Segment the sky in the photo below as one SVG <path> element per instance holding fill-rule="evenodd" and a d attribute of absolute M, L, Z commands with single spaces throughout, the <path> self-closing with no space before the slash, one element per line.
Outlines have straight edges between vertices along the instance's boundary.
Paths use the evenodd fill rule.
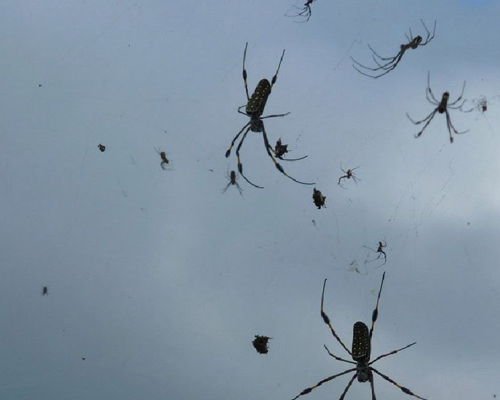
<path fill-rule="evenodd" d="M 499 376 L 500 284 L 500 152 L 499 2 L 455 0 L 407 2 L 376 0 L 347 2 L 313 1 L 310 21 L 295 16 L 305 0 L 233 2 L 135 0 L 96 1 L 48 0 L 43 2 L 4 0 L 0 6 L 0 31 L 2 39 L 0 145 L 1 216 L 0 345 L 0 398 L 12 400 L 292 399 L 307 387 L 351 367 L 328 356 L 324 344 L 337 356 L 350 359 L 320 317 L 321 290 L 327 278 L 324 306 L 337 333 L 350 349 L 354 322 L 370 323 L 382 275 L 386 273 L 372 344 L 372 358 L 417 341 L 415 346 L 376 362 L 374 367 L 425 399 L 491 399 L 500 394 Z M 280 162 L 289 176 L 315 185 L 300 185 L 278 172 L 265 150 L 261 133 L 249 132 L 240 151 L 246 177 L 264 189 L 256 189 L 239 176 L 242 196 L 233 185 L 224 193 L 230 171 L 238 169 L 234 148 L 229 159 L 224 156 L 233 138 L 250 119 L 236 111 L 247 102 L 242 76 L 243 51 L 248 41 L 246 65 L 250 95 L 262 78 L 271 79 L 285 50 L 279 73 L 263 115 L 291 113 L 264 121 L 271 145 L 279 139 L 288 146 L 290 158 L 308 157 L 296 162 Z M 395 70 L 376 80 L 355 71 L 351 57 L 366 66 L 375 66 L 368 44 L 383 57 L 395 56 L 410 34 L 426 36 L 422 21 L 431 30 L 436 20 L 435 38 L 425 46 L 407 50 Z M 460 133 L 451 145 L 444 115 L 438 113 L 420 137 L 413 137 L 421 128 L 407 119 L 422 120 L 437 107 L 426 100 L 427 75 L 438 102 L 446 91 L 455 102 L 466 80 L 463 110 L 449 109 L 450 120 Z M 350 378 L 346 374 L 301 397 L 310 400 L 339 399 Z M 375 375 L 376 395 L 387 400 L 411 398 L 390 383 Z M 345 399 L 371 399 L 370 384 L 354 382 Z M 251 343 L 255 335 L 271 336 L 268 355 L 257 354 Z M 326 208 L 317 209 L 312 200 L 313 187 L 326 195 Z M 337 184 L 343 170 L 354 168 L 357 179 Z M 387 258 L 374 261 L 379 240 L 385 243 Z M 165 151 L 170 165 L 163 171 L 157 150 Z M 488 106 L 484 113 L 479 105 L 484 98 Z"/>

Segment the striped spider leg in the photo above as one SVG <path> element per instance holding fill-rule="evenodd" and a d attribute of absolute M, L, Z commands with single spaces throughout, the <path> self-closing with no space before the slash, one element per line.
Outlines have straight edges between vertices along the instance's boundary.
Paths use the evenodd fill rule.
<path fill-rule="evenodd" d="M 375 323 L 378 317 L 378 312 L 380 297 L 385 277 L 385 271 L 382 278 L 375 308 L 372 314 L 372 321 L 370 330 L 369 331 L 367 325 L 359 321 L 354 324 L 353 329 L 353 339 L 351 351 L 347 348 L 335 331 L 330 321 L 323 308 L 326 283 L 326 278 L 324 282 L 321 301 L 321 315 L 324 322 L 329 328 L 333 336 L 353 359 L 352 361 L 339 357 L 330 352 L 326 345 L 323 345 L 329 355 L 339 361 L 355 365 L 354 367 L 337 374 L 335 374 L 321 380 L 313 386 L 305 389 L 292 399 L 294 400 L 309 393 L 318 387 L 340 376 L 353 372 L 354 373 L 341 395 L 339 400 L 343 400 L 356 377 L 359 382 L 370 382 L 371 390 L 372 400 L 376 400 L 374 385 L 374 373 L 391 383 L 400 389 L 406 394 L 422 400 L 426 400 L 415 394 L 407 388 L 400 385 L 396 382 L 386 375 L 380 372 L 372 366 L 375 362 L 383 358 L 397 353 L 416 344 L 415 342 L 401 348 L 379 356 L 370 362 L 371 348 L 371 341 Z"/>
<path fill-rule="evenodd" d="M 258 84 L 252 96 L 249 96 L 247 81 L 247 72 L 245 68 L 245 64 L 248 41 L 245 47 L 243 61 L 243 77 L 247 100 L 247 104 L 238 108 L 238 112 L 250 118 L 250 120 L 238 133 L 233 139 L 229 148 L 224 156 L 229 157 L 232 149 L 240 135 L 243 133 L 242 137 L 236 149 L 236 153 L 238 164 L 238 170 L 240 174 L 248 183 L 257 188 L 264 188 L 253 183 L 247 179 L 243 172 L 243 167 L 240 156 L 240 150 L 247 135 L 250 130 L 253 132 L 262 133 L 266 150 L 269 156 L 272 160 L 279 171 L 290 179 L 300 184 L 309 185 L 314 185 L 314 183 L 308 183 L 299 181 L 287 174 L 282 167 L 276 160 L 272 153 L 273 149 L 270 144 L 268 139 L 263 120 L 267 118 L 284 117 L 290 113 L 270 115 L 262 117 L 267 100 L 271 92 L 272 88 L 276 82 L 280 67 L 284 56 L 285 50 L 283 51 L 277 70 L 270 83 L 267 79 L 262 79 Z M 240 110 L 245 107 L 245 112 Z"/>
<path fill-rule="evenodd" d="M 441 101 L 438 101 L 433 94 L 430 85 L 430 72 L 428 72 L 428 84 L 426 90 L 426 99 L 432 104 L 437 106 L 427 117 L 419 121 L 415 121 L 406 113 L 407 116 L 413 124 L 417 125 L 425 122 L 425 124 L 421 130 L 415 135 L 415 138 L 420 137 L 423 132 L 433 119 L 436 113 L 446 114 L 447 127 L 450 137 L 450 142 L 453 143 L 454 139 L 452 135 L 452 131 L 456 134 L 463 134 L 468 132 L 469 130 L 459 132 L 452 124 L 448 109 L 461 109 L 466 100 L 465 99 L 459 104 L 458 104 L 462 98 L 465 90 L 466 80 L 464 82 L 461 94 L 454 102 L 449 103 L 449 92 L 444 92 Z"/>
<path fill-rule="evenodd" d="M 376 79 L 381 77 L 387 74 L 395 68 L 401 60 L 405 52 L 410 49 L 417 49 L 418 47 L 427 45 L 431 41 L 432 41 L 435 35 L 436 25 L 437 21 L 435 21 L 432 36 L 422 19 L 421 21 L 427 33 L 425 42 L 421 36 L 412 37 L 411 27 L 409 36 L 405 33 L 408 43 L 400 45 L 400 49 L 397 55 L 393 57 L 381 57 L 368 43 L 368 46 L 372 52 L 372 58 L 377 66 L 378 67 L 372 68 L 368 67 L 360 63 L 351 57 L 352 61 L 354 62 L 353 67 L 361 74 Z M 371 71 L 375 73 L 374 75 L 363 71 L 358 67 L 360 67 L 365 70 Z"/>

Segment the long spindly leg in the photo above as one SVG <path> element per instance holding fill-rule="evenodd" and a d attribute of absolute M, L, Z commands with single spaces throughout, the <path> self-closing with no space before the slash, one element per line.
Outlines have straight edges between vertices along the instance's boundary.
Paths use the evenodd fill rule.
<path fill-rule="evenodd" d="M 230 146 L 228 150 L 226 151 L 225 156 L 227 158 L 229 157 L 232 149 L 236 141 L 243 131 L 248 127 L 247 131 L 245 132 L 245 136 L 250 128 L 250 126 L 249 128 L 250 122 L 248 122 L 238 133 L 233 139 Z"/>
<path fill-rule="evenodd" d="M 410 121 L 416 125 L 417 125 L 423 122 L 427 121 L 423 128 L 416 134 L 414 135 L 416 139 L 417 138 L 420 137 L 423 132 L 432 120 L 438 110 L 437 108 L 432 112 L 424 119 L 420 121 L 415 121 L 412 119 L 411 118 L 408 113 L 406 113 L 407 117 L 411 120 Z"/>
<path fill-rule="evenodd" d="M 402 390 L 405 394 L 410 395 L 419 399 L 424 400 L 428 400 L 415 394 L 408 389 L 400 385 L 396 382 L 387 376 L 383 374 L 374 368 L 373 367 L 369 367 L 370 369 L 371 370 L 376 373 L 383 378 L 396 386 Z"/>
<path fill-rule="evenodd" d="M 367 365 L 370 365 L 374 363 L 382 358 L 395 354 L 416 344 L 416 342 L 414 342 L 404 347 L 379 356 L 375 359 L 368 363 L 370 364 Z"/>
<path fill-rule="evenodd" d="M 282 61 L 285 53 L 285 50 L 283 50 L 282 56 L 281 56 L 277 70 L 275 74 L 272 79 L 271 83 L 271 87 L 270 89 L 271 91 L 273 86 L 276 82 L 277 78 Z"/>
<path fill-rule="evenodd" d="M 311 391 L 325 383 L 326 383 L 338 377 L 346 374 L 350 372 L 356 371 L 356 368 L 352 368 L 338 374 L 333 375 L 320 381 L 316 384 L 313 386 L 303 390 L 300 394 L 293 398 L 292 400 L 296 400 L 298 398 L 302 396 L 310 393 Z"/>
<path fill-rule="evenodd" d="M 282 117 L 286 116 L 290 114 L 290 112 L 283 114 L 267 115 L 269 116 L 260 117 L 260 120 L 268 118 Z"/>
<path fill-rule="evenodd" d="M 321 300 L 321 315 L 325 324 L 327 324 L 332 334 L 336 339 L 348 353 L 352 356 L 352 354 L 350 350 L 346 347 L 340 338 L 336 333 L 332 326 L 329 318 L 324 311 L 324 296 L 326 285 L 327 278 L 326 280 L 325 278 L 324 282 Z"/>
<path fill-rule="evenodd" d="M 426 96 L 427 100 L 433 104 L 439 105 L 438 104 L 440 103 L 434 96 L 431 89 L 430 84 L 430 71 L 428 71 L 428 84 L 426 90 Z M 431 96 L 433 101 L 430 100 L 429 95 Z"/>
<path fill-rule="evenodd" d="M 340 361 L 352 364 L 356 364 L 356 362 L 344 359 L 335 355 L 332 353 L 330 351 L 325 344 L 324 346 L 329 355 L 339 361 Z"/>
<path fill-rule="evenodd" d="M 464 82 L 460 96 L 452 103 L 448 103 L 447 107 L 450 108 L 454 109 L 458 109 L 462 107 L 466 100 L 465 98 L 463 102 L 460 106 L 455 106 L 455 104 L 459 102 L 462 99 L 464 92 L 466 84 L 466 81 L 464 81 Z"/>
<path fill-rule="evenodd" d="M 421 18 L 421 23 L 422 23 L 427 33 L 427 35 L 426 39 L 424 43 L 420 43 L 419 46 L 424 46 L 427 44 L 434 38 L 436 29 L 437 21 L 436 19 L 435 21 L 432 36 L 430 33 L 427 27 L 422 19 Z"/>
<path fill-rule="evenodd" d="M 272 154 L 270 150 L 270 146 L 263 122 L 262 123 L 262 131 L 266 150 L 269 156 L 273 161 L 276 167 L 282 174 L 286 176 L 290 179 L 297 183 L 305 185 L 313 185 L 316 183 L 308 183 L 299 181 L 287 174 L 281 166 L 276 160 Z"/>
<path fill-rule="evenodd" d="M 257 188 L 259 188 L 263 189 L 263 187 L 261 187 L 249 181 L 243 173 L 243 165 L 242 165 L 239 152 L 246 137 L 250 129 L 250 126 L 245 132 L 236 150 L 237 160 L 238 166 L 238 170 L 240 174 L 248 183 Z"/>
<path fill-rule="evenodd" d="M 453 137 L 451 131 L 452 129 L 455 133 L 456 134 L 463 134 L 468 132 L 470 130 L 462 131 L 457 131 L 453 125 L 452 124 L 449 114 L 448 110 L 446 110 L 446 114 L 447 126 L 450 136 L 450 142 L 453 143 Z"/>
<path fill-rule="evenodd" d="M 243 62 L 243 68 L 242 72 L 243 76 L 245 91 L 246 91 L 247 101 L 249 101 L 250 100 L 247 83 L 247 72 L 245 68 L 246 55 L 248 43 L 248 41 L 245 46 Z"/>
<path fill-rule="evenodd" d="M 348 383 L 348 384 L 344 390 L 339 400 L 343 400 L 348 391 L 351 386 L 353 382 L 356 378 L 357 376 L 357 372 L 350 380 Z"/>
<path fill-rule="evenodd" d="M 376 400 L 375 390 L 374 387 L 374 380 L 373 375 L 370 367 L 370 374 L 369 378 L 371 390 L 372 400 Z"/>
<path fill-rule="evenodd" d="M 372 322 L 369 335 L 370 341 L 371 342 L 374 326 L 378 316 L 378 310 L 380 298 L 384 281 L 385 277 L 385 273 L 384 271 L 382 278 L 378 295 L 377 299 L 376 306 L 372 314 Z"/>

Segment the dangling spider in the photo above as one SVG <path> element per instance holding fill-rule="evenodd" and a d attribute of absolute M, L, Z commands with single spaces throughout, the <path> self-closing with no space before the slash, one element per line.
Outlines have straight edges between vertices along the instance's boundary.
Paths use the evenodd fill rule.
<path fill-rule="evenodd" d="M 301 21 L 304 22 L 308 22 L 312 14 L 311 8 L 310 5 L 316 0 L 307 0 L 303 7 L 301 8 L 295 6 L 293 7 L 301 11 L 294 15 L 288 15 L 286 16 L 293 17 L 306 17 L 305 21 Z"/>
<path fill-rule="evenodd" d="M 448 109 L 460 109 L 466 101 L 465 98 L 460 105 L 456 105 L 462 98 L 465 89 L 466 81 L 464 82 L 461 94 L 454 102 L 448 104 L 449 98 L 449 92 L 444 92 L 441 101 L 438 101 L 433 94 L 430 87 L 430 72 L 428 72 L 428 83 L 426 91 L 426 97 L 429 102 L 437 106 L 427 117 L 419 121 L 415 121 L 406 113 L 411 122 L 417 125 L 425 122 L 425 124 L 421 130 L 414 137 L 418 138 L 428 126 L 434 117 L 436 113 L 446 114 L 447 127 L 450 137 L 450 142 L 453 143 L 452 129 L 455 134 L 461 134 L 466 133 L 470 130 L 460 132 L 456 130 L 451 121 L 449 114 Z"/>
<path fill-rule="evenodd" d="M 315 187 L 313 190 L 313 194 L 312 196 L 314 204 L 316 205 L 318 209 L 321 209 L 321 207 L 326 207 L 325 203 L 326 197 L 322 195 L 321 191 L 318 190 L 317 191 Z"/>
<path fill-rule="evenodd" d="M 387 256 L 383 249 L 387 247 L 387 246 L 386 242 L 379 241 L 378 244 L 377 250 L 375 250 L 369 247 L 365 246 L 363 246 L 379 255 L 374 259 L 365 261 L 365 265 L 368 263 L 376 261 L 383 257 L 384 262 L 379 266 L 375 268 L 378 268 L 385 264 L 387 260 Z"/>
<path fill-rule="evenodd" d="M 229 183 L 226 186 L 222 191 L 222 193 L 225 193 L 230 186 L 232 185 L 236 186 L 241 196 L 243 190 L 240 186 L 237 181 L 238 177 L 237 173 L 233 170 L 231 172 L 227 174 L 227 178 L 229 179 Z"/>
<path fill-rule="evenodd" d="M 247 85 L 247 72 L 245 68 L 245 64 L 248 41 L 245 47 L 243 61 L 243 77 L 247 100 L 247 104 L 238 108 L 239 113 L 250 117 L 250 121 L 243 127 L 233 139 L 229 148 L 224 156 L 229 157 L 232 149 L 236 141 L 243 132 L 243 135 L 236 149 L 236 154 L 238 162 L 238 170 L 240 174 L 248 183 L 257 188 L 264 188 L 249 181 L 243 173 L 243 167 L 239 153 L 247 134 L 250 130 L 253 132 L 262 133 L 266 150 L 278 170 L 283 174 L 292 180 L 300 184 L 311 185 L 315 183 L 307 183 L 299 181 L 287 174 L 282 167 L 276 160 L 271 151 L 273 150 L 269 142 L 265 128 L 263 119 L 278 117 L 284 117 L 290 113 L 279 114 L 262 117 L 263 112 L 268 98 L 271 92 L 273 86 L 276 82 L 282 60 L 284 56 L 285 50 L 283 51 L 277 70 L 270 83 L 267 79 L 262 79 L 258 84 L 254 92 L 250 98 Z M 245 112 L 240 110 L 245 107 Z"/>
<path fill-rule="evenodd" d="M 351 179 L 351 177 L 356 184 L 359 179 L 354 175 L 353 171 L 359 168 L 359 166 L 356 167 L 352 169 L 348 169 L 346 172 L 341 165 L 341 169 L 346 175 L 341 176 L 338 181 L 338 185 L 341 187 L 345 189 L 345 187 L 341 185 L 341 180 L 344 179 Z"/>
<path fill-rule="evenodd" d="M 281 139 L 282 138 L 278 139 L 275 146 L 272 150 L 274 153 L 276 158 L 278 158 L 284 161 L 296 161 L 301 160 L 307 158 L 307 155 L 299 158 L 291 159 L 284 159 L 283 156 L 290 151 L 287 150 L 288 145 L 284 144 L 283 145 Z"/>
<path fill-rule="evenodd" d="M 266 336 L 256 335 L 255 334 L 255 338 L 252 342 L 253 345 L 257 352 L 261 354 L 267 354 L 268 352 L 268 341 L 273 338 L 271 338 Z"/>
<path fill-rule="evenodd" d="M 425 41 L 419 36 L 413 38 L 410 27 L 410 36 L 405 34 L 408 40 L 408 43 L 400 45 L 400 50 L 396 56 L 392 57 L 381 57 L 368 43 L 368 46 L 373 53 L 372 58 L 378 67 L 372 68 L 363 65 L 351 57 L 352 61 L 354 62 L 353 67 L 361 74 L 375 79 L 383 76 L 387 74 L 395 68 L 401 60 L 405 52 L 409 49 L 416 49 L 421 46 L 424 46 L 434 39 L 437 21 L 435 21 L 432 36 L 422 19 L 421 21 L 427 33 Z M 361 71 L 357 66 L 367 70 L 377 73 L 374 75 Z M 383 71 L 379 75 L 377 71 Z"/>
<path fill-rule="evenodd" d="M 161 160 L 161 164 L 160 165 L 163 170 L 165 170 L 169 169 L 170 160 L 168 160 L 166 156 L 166 152 L 162 151 L 160 150 L 162 149 L 156 149 L 155 147 L 156 152 L 160 155 Z"/>
<path fill-rule="evenodd" d="M 370 381 L 372 400 L 376 400 L 374 385 L 374 376 L 373 372 L 380 376 L 400 389 L 406 394 L 422 400 L 426 400 L 415 394 L 407 388 L 400 385 L 386 375 L 380 372 L 371 365 L 383 358 L 397 353 L 416 344 L 415 342 L 401 348 L 379 356 L 370 362 L 371 350 L 371 342 L 374 326 L 378 316 L 378 310 L 380 297 L 385 276 L 384 271 L 377 299 L 375 311 L 373 311 L 371 327 L 369 331 L 367 325 L 362 322 L 356 322 L 353 327 L 353 334 L 352 351 L 349 351 L 335 331 L 331 324 L 330 319 L 323 310 L 324 297 L 326 278 L 324 282 L 321 303 L 321 315 L 325 324 L 327 324 L 333 336 L 350 355 L 354 361 L 346 360 L 331 353 L 325 344 L 324 346 L 329 355 L 337 360 L 355 365 L 355 367 L 323 379 L 314 385 L 304 390 L 292 400 L 295 400 L 301 396 L 308 394 L 313 390 L 322 385 L 340 376 L 347 374 L 351 372 L 355 372 L 342 393 L 340 400 L 343 400 L 356 377 L 359 382 L 365 382 Z"/>

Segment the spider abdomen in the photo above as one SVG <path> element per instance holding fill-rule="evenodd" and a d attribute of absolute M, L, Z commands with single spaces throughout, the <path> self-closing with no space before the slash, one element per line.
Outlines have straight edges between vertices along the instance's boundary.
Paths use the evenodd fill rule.
<path fill-rule="evenodd" d="M 358 361 L 368 362 L 370 358 L 370 340 L 368 327 L 363 322 L 357 321 L 353 326 L 352 356 L 353 360 Z"/>
<path fill-rule="evenodd" d="M 246 110 L 247 115 L 254 115 L 259 116 L 263 113 L 268 97 L 271 92 L 271 86 L 270 82 L 266 79 L 262 79 L 258 84 L 254 92 L 247 103 Z"/>

